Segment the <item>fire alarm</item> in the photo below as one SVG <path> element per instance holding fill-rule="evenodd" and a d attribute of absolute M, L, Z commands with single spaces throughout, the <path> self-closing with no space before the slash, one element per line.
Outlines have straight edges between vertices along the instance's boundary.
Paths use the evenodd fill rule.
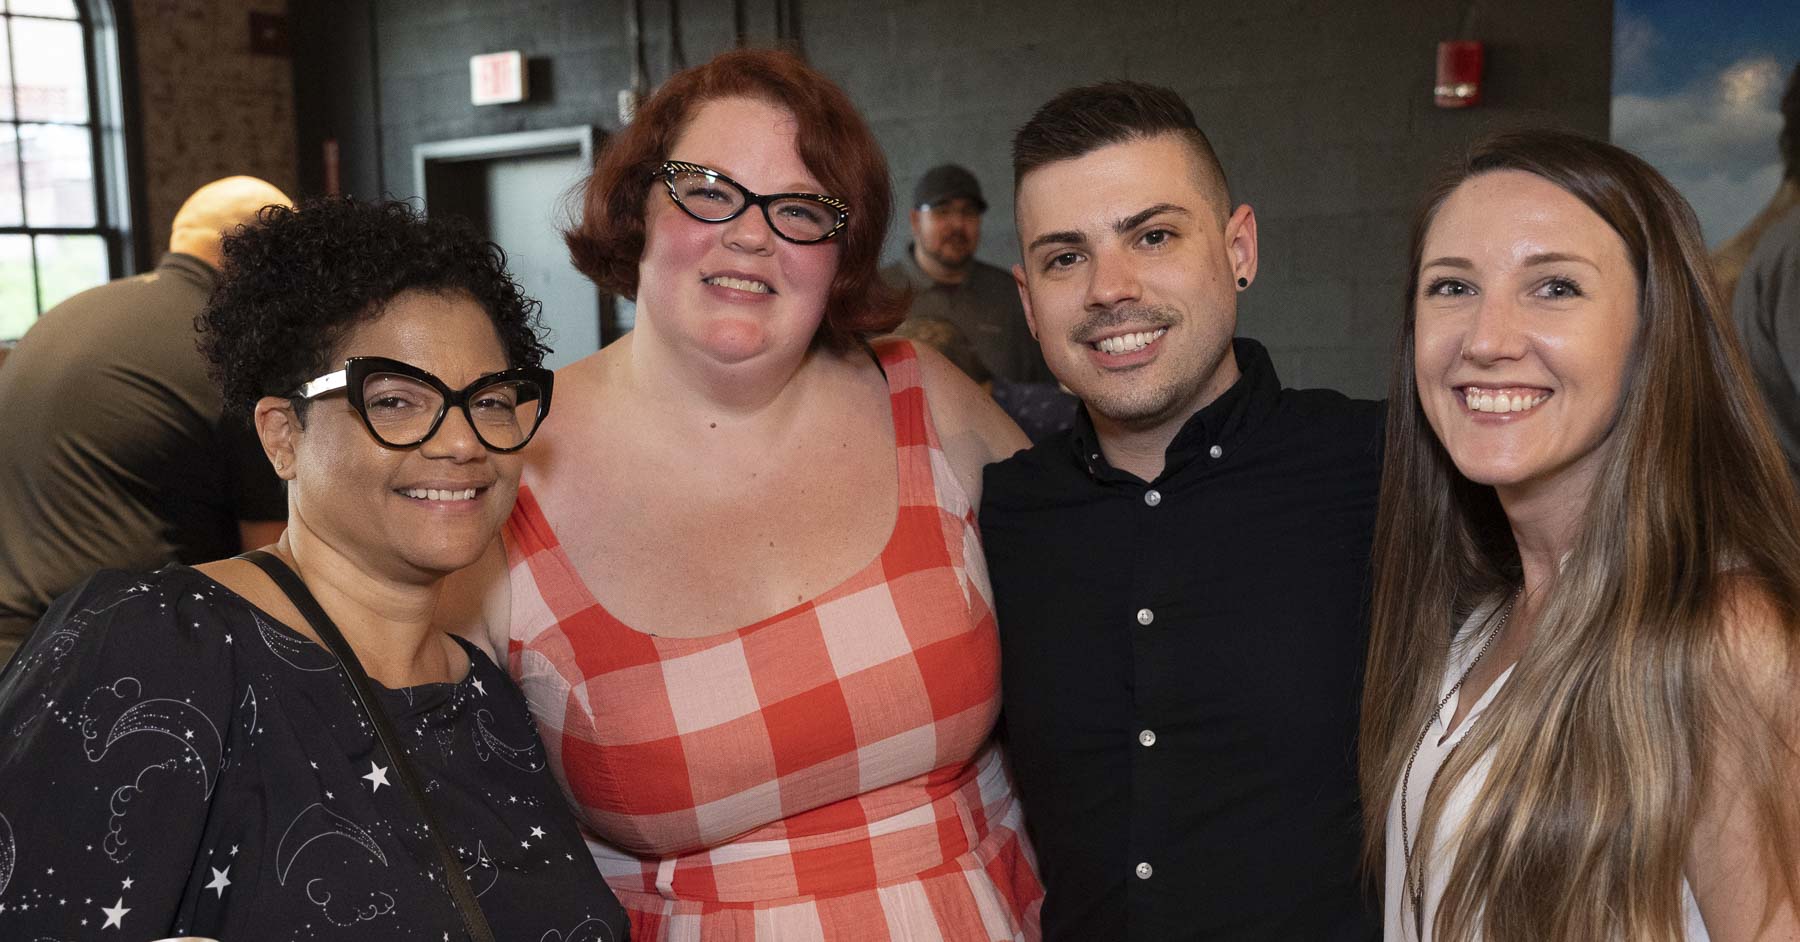
<path fill-rule="evenodd" d="M 1453 40 L 1440 42 L 1437 47 L 1436 80 L 1434 91 L 1435 105 L 1444 108 L 1466 108 L 1481 102 L 1481 86 L 1484 61 L 1484 44 L 1473 40 Z"/>

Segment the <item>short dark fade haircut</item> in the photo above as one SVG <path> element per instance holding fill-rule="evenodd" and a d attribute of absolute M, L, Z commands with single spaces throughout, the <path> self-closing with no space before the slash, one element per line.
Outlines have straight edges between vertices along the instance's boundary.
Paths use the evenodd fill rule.
<path fill-rule="evenodd" d="M 303 383 L 337 367 L 327 362 L 337 344 L 352 328 L 377 318 L 394 298 L 408 291 L 468 294 L 489 316 L 511 367 L 540 366 L 547 351 L 537 319 L 539 303 L 525 295 L 507 271 L 504 252 L 460 218 L 425 217 L 404 202 L 327 198 L 305 201 L 297 207 L 269 206 L 261 210 L 254 224 L 243 226 L 223 238 L 220 280 L 196 322 L 201 350 L 229 414 L 248 414 L 263 396 L 288 397 Z"/>
<path fill-rule="evenodd" d="M 1800 60 L 1797 60 L 1781 101 L 1781 111 L 1784 121 L 1779 140 L 1784 167 L 1784 180 L 1800 182 Z"/>
<path fill-rule="evenodd" d="M 1078 158 L 1104 146 L 1166 134 L 1177 134 L 1188 141 L 1195 156 L 1203 188 L 1215 201 L 1222 222 L 1234 209 L 1226 176 L 1211 143 L 1199 127 L 1190 106 L 1172 89 L 1123 79 L 1067 89 L 1038 109 L 1013 137 L 1014 191 L 1030 171 L 1051 163 Z"/>

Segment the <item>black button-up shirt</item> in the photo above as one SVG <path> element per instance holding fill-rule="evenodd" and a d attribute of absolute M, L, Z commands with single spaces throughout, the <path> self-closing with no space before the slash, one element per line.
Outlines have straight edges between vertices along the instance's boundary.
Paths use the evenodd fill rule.
<path fill-rule="evenodd" d="M 1150 483 L 1107 465 L 1085 411 L 1074 430 L 987 469 L 981 518 L 1002 642 L 1005 732 L 1047 892 L 1042 921 L 1046 939 L 1371 940 L 1378 937 L 1377 909 L 1358 870 L 1360 835 L 1354 746 L 1368 618 L 1370 553 L 1381 459 L 1382 405 L 1321 390 L 1283 390 L 1262 345 L 1241 338 L 1234 343 L 1242 379 L 1188 421 L 1168 447 L 1163 474 Z"/>

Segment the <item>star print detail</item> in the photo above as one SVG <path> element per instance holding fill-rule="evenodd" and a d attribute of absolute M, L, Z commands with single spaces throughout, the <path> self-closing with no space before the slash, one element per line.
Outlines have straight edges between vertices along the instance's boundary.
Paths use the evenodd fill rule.
<path fill-rule="evenodd" d="M 215 890 L 218 898 L 222 898 L 224 889 L 232 884 L 228 877 L 229 866 L 223 870 L 209 868 L 212 873 L 212 881 L 206 885 L 205 889 Z"/>
<path fill-rule="evenodd" d="M 371 761 L 371 771 L 360 778 L 370 781 L 373 785 L 372 792 L 377 792 L 382 785 L 392 785 L 387 780 L 388 767 L 380 767 Z"/>
<path fill-rule="evenodd" d="M 122 930 L 122 922 L 124 915 L 131 911 L 130 908 L 123 907 L 123 901 L 122 897 L 110 908 L 103 907 L 101 911 L 108 917 L 102 928 L 117 928 Z"/>
<path fill-rule="evenodd" d="M 231 848 L 230 853 L 231 856 L 235 856 L 238 852 L 239 846 L 234 844 Z"/>
<path fill-rule="evenodd" d="M 541 827 L 535 826 L 531 828 L 530 833 L 533 838 L 541 839 L 547 836 L 545 832 Z"/>
<path fill-rule="evenodd" d="M 122 881 L 122 889 L 128 890 L 132 888 L 134 880 L 128 877 Z"/>
<path fill-rule="evenodd" d="M 473 679 L 472 685 L 480 695 L 485 696 L 485 691 L 483 683 L 480 679 Z"/>

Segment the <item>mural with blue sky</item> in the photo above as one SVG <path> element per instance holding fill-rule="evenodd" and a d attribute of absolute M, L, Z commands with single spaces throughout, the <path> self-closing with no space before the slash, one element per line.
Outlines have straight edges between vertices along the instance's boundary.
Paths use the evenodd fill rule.
<path fill-rule="evenodd" d="M 1778 109 L 1781 93 L 1800 56 L 1800 3 L 1795 0 L 1615 0 L 1612 141 L 1637 152 L 1670 178 L 1694 206 L 1710 247 L 1732 236 L 1764 206 L 1780 185 L 1781 169 L 1777 140 L 1782 120 Z"/>

